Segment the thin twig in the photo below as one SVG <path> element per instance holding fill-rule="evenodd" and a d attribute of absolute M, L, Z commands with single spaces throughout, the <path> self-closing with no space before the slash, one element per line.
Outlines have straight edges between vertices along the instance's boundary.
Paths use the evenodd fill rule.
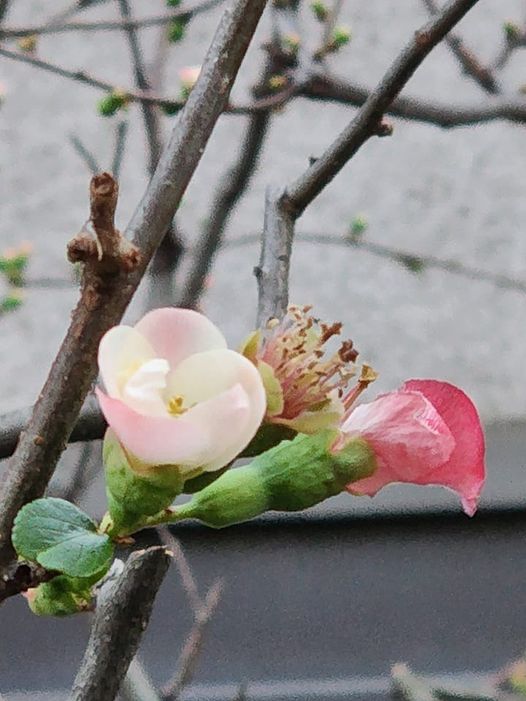
<path fill-rule="evenodd" d="M 178 701 L 181 693 L 185 686 L 190 682 L 195 670 L 196 664 L 202 647 L 204 632 L 214 613 L 220 600 L 223 589 L 223 583 L 222 579 L 217 579 L 210 587 L 204 599 L 203 605 L 196 615 L 194 624 L 186 640 L 179 656 L 176 675 L 162 688 L 161 694 L 163 701 Z"/>
<path fill-rule="evenodd" d="M 498 99 L 470 104 L 457 104 L 429 101 L 414 97 L 399 97 L 385 107 L 385 113 L 403 118 L 431 124 L 445 128 L 451 128 L 488 122 L 498 120 L 520 123 L 526 122 L 526 100 L 522 97 L 504 96 Z M 227 104 L 222 112 L 232 115 L 249 115 L 255 112 L 281 108 L 286 103 L 298 96 L 353 105 L 361 108 L 372 94 L 369 88 L 318 73 L 302 83 L 289 86 L 275 95 L 255 100 L 248 104 Z M 28 64 L 85 85 L 109 92 L 119 90 L 125 95 L 128 102 L 144 103 L 182 109 L 185 102 L 177 98 L 148 94 L 128 89 L 122 90 L 111 82 L 92 76 L 81 70 L 73 71 L 25 53 L 0 47 L 0 56 Z"/>
<path fill-rule="evenodd" d="M 496 273 L 467 265 L 459 261 L 422 254 L 370 241 L 366 239 L 356 239 L 349 236 L 334 234 L 324 234 L 301 232 L 295 236 L 295 241 L 299 243 L 309 243 L 321 245 L 334 245 L 354 249 L 358 248 L 379 257 L 387 259 L 412 271 L 420 272 L 430 269 L 436 269 L 472 280 L 488 282 L 501 289 L 509 290 L 526 293 L 526 281 L 500 273 Z M 250 234 L 244 236 L 240 236 L 224 243 L 221 248 L 234 248 L 245 245 L 258 244 L 261 239 L 261 234 Z"/>
<path fill-rule="evenodd" d="M 473 79 L 483 90 L 490 94 L 496 94 L 501 92 L 500 85 L 491 68 L 484 66 L 480 60 L 471 49 L 467 48 L 463 40 L 455 34 L 448 34 L 444 39 L 457 59 L 466 75 Z M 440 10 L 435 0 L 423 0 L 424 4 L 431 15 L 436 15 Z"/>
<path fill-rule="evenodd" d="M 125 150 L 128 131 L 128 120 L 121 120 L 117 125 L 115 135 L 115 142 L 114 149 L 110 171 L 118 182 L 119 179 Z"/>
<path fill-rule="evenodd" d="M 196 582 L 183 549 L 179 540 L 173 536 L 168 527 L 159 527 L 157 529 L 160 539 L 166 547 L 172 554 L 174 563 L 178 571 L 183 587 L 188 598 L 193 613 L 195 617 L 201 609 L 203 605 L 197 586 Z"/>
<path fill-rule="evenodd" d="M 106 422 L 96 402 L 90 398 L 83 406 L 72 432 L 68 440 L 71 443 L 98 440 L 102 438 L 106 429 Z M 23 428 L 28 422 L 31 416 L 31 407 L 12 411 L 0 416 L 0 460 L 8 457 L 13 454 Z"/>
<path fill-rule="evenodd" d="M 78 135 L 74 134 L 70 134 L 68 138 L 75 151 L 80 157 L 87 167 L 91 175 L 101 172 L 101 169 L 95 157 L 84 144 Z"/>
<path fill-rule="evenodd" d="M 111 596 L 106 596 L 101 605 L 97 607 L 89 641 L 72 689 L 71 701 L 113 701 L 130 663 L 137 650 L 141 637 L 148 624 L 155 597 L 170 564 L 170 557 L 163 547 L 155 547 L 147 550 L 133 553 L 128 560 L 123 572 L 112 589 Z"/>
<path fill-rule="evenodd" d="M 169 14 L 154 16 L 135 20 L 130 19 L 87 22 L 83 21 L 75 22 L 64 22 L 60 20 L 44 24 L 25 27 L 8 27 L 0 30 L 0 39 L 15 38 L 37 35 L 41 35 L 80 31 L 118 31 L 165 25 L 176 19 L 188 19 L 200 13 L 206 12 L 225 0 L 205 0 L 190 7 L 174 11 Z M 3 0 L 6 6 L 9 0 Z"/>
<path fill-rule="evenodd" d="M 120 698 L 124 701 L 161 701 L 161 698 L 152 682 L 137 655 L 132 660 L 120 688 Z"/>
<path fill-rule="evenodd" d="M 170 224 L 217 121 L 227 102 L 231 88 L 265 6 L 267 0 L 237 0 L 224 13 L 203 64 L 201 73 L 174 128 L 171 138 L 145 193 L 127 229 L 127 233 L 141 253 L 137 267 L 129 274 L 117 274 L 107 279 L 100 289 L 84 290 L 63 344 L 53 365 L 27 427 L 21 437 L 8 469 L 0 498 L 0 565 L 7 564 L 13 555 L 10 536 L 13 521 L 19 509 L 28 501 L 42 495 L 77 419 L 81 406 L 97 372 L 96 361 L 97 348 L 101 337 L 109 328 L 119 322 L 141 280 L 147 266 Z"/>
<path fill-rule="evenodd" d="M 237 203 L 246 189 L 257 166 L 261 149 L 268 130 L 270 116 L 268 112 L 260 112 L 251 116 L 243 139 L 240 147 L 237 161 L 232 167 L 229 172 L 220 178 L 220 184 L 215 195 L 211 210 L 203 232 L 199 240 L 191 268 L 182 289 L 181 296 L 177 303 L 178 306 L 195 308 L 204 289 L 207 276 L 211 268 L 216 252 L 221 245 L 223 234 L 228 221 Z"/>
<path fill-rule="evenodd" d="M 431 101 L 411 96 L 399 96 L 385 108 L 385 113 L 394 116 L 447 128 L 452 128 L 479 124 L 497 120 L 521 123 L 526 122 L 526 101 L 523 97 L 507 96 L 492 98 L 482 102 L 459 104 Z M 306 98 L 331 101 L 361 107 L 371 98 L 373 92 L 370 88 L 354 83 L 347 82 L 324 73 L 318 73 L 301 89 L 300 94 Z M 242 109 L 238 104 L 235 109 Z"/>
<path fill-rule="evenodd" d="M 257 325 L 263 328 L 270 319 L 275 317 L 280 318 L 285 314 L 288 303 L 288 287 L 290 260 L 294 230 L 294 217 L 286 210 L 280 206 L 286 194 L 285 188 L 269 186 L 266 191 L 265 206 L 265 211 L 260 260 L 254 271 L 257 280 L 259 296 L 257 316 Z"/>

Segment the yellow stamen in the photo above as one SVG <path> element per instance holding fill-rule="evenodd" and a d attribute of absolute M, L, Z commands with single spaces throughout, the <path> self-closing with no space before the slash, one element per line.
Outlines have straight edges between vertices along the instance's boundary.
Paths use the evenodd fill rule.
<path fill-rule="evenodd" d="M 179 416 L 187 411 L 187 409 L 183 408 L 184 400 L 182 396 L 177 395 L 169 399 L 168 404 L 168 411 L 171 415 L 175 416 Z"/>

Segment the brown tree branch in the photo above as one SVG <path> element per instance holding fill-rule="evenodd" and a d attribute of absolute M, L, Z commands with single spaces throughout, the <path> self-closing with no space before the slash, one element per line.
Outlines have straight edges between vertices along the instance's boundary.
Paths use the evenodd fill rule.
<path fill-rule="evenodd" d="M 499 83 L 491 68 L 483 65 L 479 58 L 476 56 L 472 50 L 467 48 L 464 42 L 458 35 L 450 33 L 444 39 L 457 59 L 465 74 L 474 80 L 482 89 L 491 94 L 496 94 L 502 92 Z M 424 4 L 431 15 L 437 15 L 440 9 L 435 0 L 423 0 Z"/>
<path fill-rule="evenodd" d="M 7 27 L 0 30 L 0 39 L 11 39 L 37 35 L 44 35 L 68 32 L 83 31 L 119 31 L 165 25 L 176 19 L 184 19 L 188 20 L 200 13 L 206 12 L 225 0 L 203 0 L 190 7 L 174 11 L 168 14 L 137 19 L 129 19 L 87 22 L 83 21 L 69 22 L 57 21 L 44 24 L 25 27 Z M 2 0 L 7 7 L 9 0 Z M 2 5 L 0 3 L 0 12 Z"/>
<path fill-rule="evenodd" d="M 95 400 L 85 402 L 79 415 L 78 419 L 68 440 L 71 443 L 97 440 L 102 438 L 106 429 L 106 423 Z M 31 408 L 27 408 L 9 412 L 0 417 L 0 460 L 11 456 L 14 452 L 21 433 L 31 416 Z"/>
<path fill-rule="evenodd" d="M 105 278 L 103 287 L 91 289 L 91 295 L 83 291 L 65 339 L 50 372 L 28 425 L 22 434 L 6 475 L 0 499 L 0 565 L 5 565 L 13 555 L 10 536 L 13 521 L 19 509 L 27 502 L 42 495 L 77 419 L 81 406 L 97 372 L 96 355 L 100 338 L 111 327 L 119 322 L 145 271 L 146 267 L 167 230 L 217 121 L 227 102 L 230 91 L 241 63 L 266 4 L 266 0 L 237 0 L 224 13 L 203 64 L 200 76 L 187 101 L 145 194 L 126 230 L 142 254 L 137 266 L 128 276 L 124 271 Z M 110 231 L 97 231 L 104 252 L 106 243 L 111 243 Z M 78 257 L 79 247 L 72 247 L 69 251 Z M 94 266 L 94 258 L 86 256 Z M 101 263 L 106 263 L 104 254 Z"/>
<path fill-rule="evenodd" d="M 97 608 L 87 648 L 72 689 L 71 701 L 113 701 L 116 695 L 130 663 L 138 648 L 142 635 L 148 624 L 156 594 L 168 569 L 171 557 L 163 547 L 155 547 L 147 550 L 136 552 L 130 556 L 122 573 L 111 592 Z"/>
<path fill-rule="evenodd" d="M 14 561 L 10 565 L 3 573 L 3 585 L 0 589 L 0 604 L 8 598 L 17 595 L 37 586 L 54 578 L 58 573 L 48 571 L 36 564 L 22 561 L 23 562 Z"/>
<path fill-rule="evenodd" d="M 479 0 L 450 0 L 436 17 L 416 33 L 388 69 L 376 88 L 370 95 L 350 124 L 318 159 L 298 178 L 284 189 L 271 189 L 267 195 L 261 261 L 255 271 L 258 283 L 258 324 L 263 327 L 271 317 L 281 317 L 288 304 L 288 275 L 290 254 L 296 221 L 307 207 L 320 193 L 369 138 L 375 135 L 386 135 L 390 131 L 383 121 L 384 115 L 390 105 L 429 53 Z"/>
<path fill-rule="evenodd" d="M 526 122 L 526 100 L 522 97 L 501 97 L 471 104 L 440 103 L 411 96 L 398 96 L 385 110 L 386 114 L 438 126 L 444 128 L 452 128 L 483 123 L 498 120 L 520 123 Z M 327 74 L 318 73 L 301 89 L 300 94 L 306 98 L 331 101 L 362 107 L 373 93 L 370 88 L 354 83 L 344 81 Z"/>

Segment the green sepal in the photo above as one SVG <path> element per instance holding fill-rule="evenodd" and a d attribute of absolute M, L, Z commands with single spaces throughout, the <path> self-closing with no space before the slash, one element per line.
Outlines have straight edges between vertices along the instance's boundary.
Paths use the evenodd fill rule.
<path fill-rule="evenodd" d="M 176 519 L 195 518 L 214 528 L 220 528 L 247 520 L 270 510 L 289 511 L 303 510 L 341 492 L 349 484 L 372 474 L 376 468 L 376 462 L 372 450 L 364 440 L 352 439 L 339 452 L 332 452 L 331 447 L 338 435 L 336 431 L 326 430 L 314 435 L 299 435 L 291 441 L 285 441 L 258 457 L 248 466 L 230 470 L 194 496 L 191 501 L 175 510 Z"/>
<path fill-rule="evenodd" d="M 74 505 L 62 499 L 49 497 L 35 500 L 22 508 L 15 519 L 12 536 L 12 542 L 17 553 L 20 557 L 39 564 L 46 569 L 62 573 L 71 577 L 95 577 L 95 582 L 103 576 L 110 567 L 113 556 L 114 546 L 107 535 L 98 532 L 97 525 L 84 513 Z"/>
<path fill-rule="evenodd" d="M 65 575 L 60 575 L 47 582 L 40 584 L 36 589 L 30 589 L 26 596 L 30 609 L 38 616 L 65 616 L 93 609 L 93 598 L 92 587 L 95 582 L 90 579 L 69 577 Z"/>
<path fill-rule="evenodd" d="M 132 469 L 129 459 L 114 433 L 109 429 L 106 433 L 103 446 L 103 454 L 110 521 L 105 523 L 104 530 L 112 536 L 127 535 L 139 529 L 145 519 L 168 507 L 183 490 L 184 479 L 176 465 L 152 466 L 140 473 Z"/>

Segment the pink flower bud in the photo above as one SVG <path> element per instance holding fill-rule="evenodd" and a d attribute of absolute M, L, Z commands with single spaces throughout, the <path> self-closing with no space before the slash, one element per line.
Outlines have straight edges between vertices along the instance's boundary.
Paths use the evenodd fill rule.
<path fill-rule="evenodd" d="M 424 485 L 440 485 L 459 493 L 465 513 L 471 516 L 475 513 L 485 478 L 484 451 L 484 438 L 480 420 L 474 405 L 462 390 L 448 383 L 431 380 L 409 380 L 398 391 L 379 396 L 374 402 L 355 407 L 342 422 L 340 439 L 359 436 L 367 441 L 374 451 L 378 466 L 373 475 L 348 485 L 347 489 L 351 494 L 372 496 L 389 483 L 403 482 Z"/>

